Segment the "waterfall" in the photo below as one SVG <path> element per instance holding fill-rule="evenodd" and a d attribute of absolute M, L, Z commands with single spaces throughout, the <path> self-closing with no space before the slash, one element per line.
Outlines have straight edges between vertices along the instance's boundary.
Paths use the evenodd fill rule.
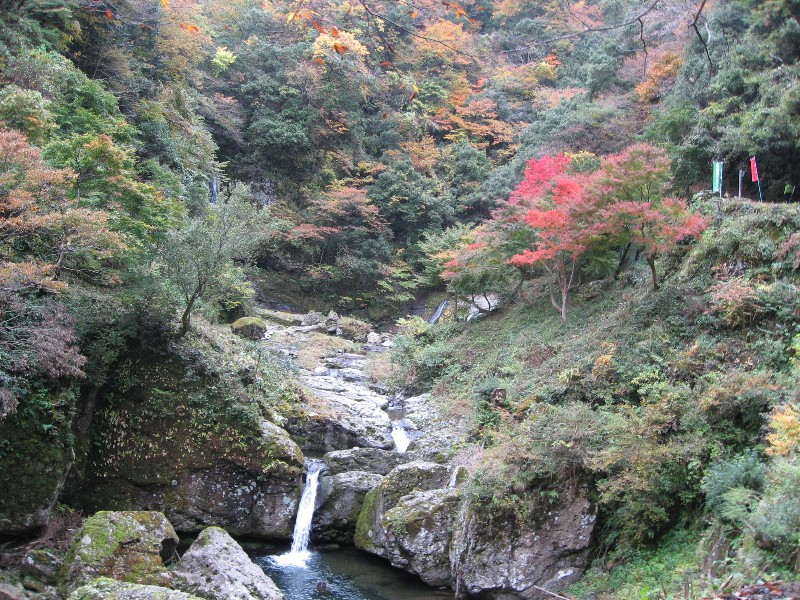
<path fill-rule="evenodd" d="M 429 320 L 428 323 L 432 325 L 436 323 L 441 317 L 444 311 L 449 304 L 449 300 L 445 300 L 441 302 L 434 314 Z"/>
<path fill-rule="evenodd" d="M 274 558 L 275 562 L 284 566 L 293 566 L 304 567 L 309 554 L 308 549 L 312 526 L 312 521 L 315 508 L 319 476 L 324 466 L 324 462 L 317 460 L 307 460 L 306 480 L 299 505 L 292 537 L 292 542 L 290 551 Z"/>
<path fill-rule="evenodd" d="M 402 426 L 400 423 L 396 421 L 392 423 L 392 431 L 391 433 L 395 446 L 397 453 L 405 453 L 411 441 L 406 430 Z"/>

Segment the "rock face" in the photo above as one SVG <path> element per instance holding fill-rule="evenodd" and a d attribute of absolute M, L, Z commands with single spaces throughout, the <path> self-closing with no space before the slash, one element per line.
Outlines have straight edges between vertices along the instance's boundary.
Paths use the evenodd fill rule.
<path fill-rule="evenodd" d="M 450 468 L 434 463 L 419 461 L 414 461 L 396 467 L 381 481 L 380 485 L 366 494 L 357 522 L 354 544 L 359 548 L 385 558 L 389 558 L 386 544 L 387 530 L 383 521 L 385 513 L 396 506 L 402 497 L 416 491 L 424 491 L 446 487 L 450 476 Z"/>
<path fill-rule="evenodd" d="M 162 587 L 150 585 L 142 585 L 122 582 L 106 578 L 100 578 L 75 590 L 68 596 L 68 600 L 203 600 L 196 596 Z"/>
<path fill-rule="evenodd" d="M 359 471 L 385 475 L 401 464 L 405 464 L 416 459 L 415 455 L 411 453 L 402 454 L 377 448 L 354 448 L 345 450 L 333 451 L 324 455 L 323 460 L 327 465 L 331 475 L 352 471 Z"/>
<path fill-rule="evenodd" d="M 41 423 L 50 423 L 53 417 L 49 412 L 39 414 L 40 408 L 20 410 L 0 420 L 0 437 L 3 447 L 0 457 L 0 488 L 5 492 L 0 494 L 0 535 L 14 536 L 35 534 L 49 522 L 51 511 L 58 498 L 71 464 L 72 441 L 69 423 L 60 422 L 48 432 L 43 432 Z M 77 395 L 75 388 L 49 393 L 42 399 L 43 406 L 73 407 Z"/>
<path fill-rule="evenodd" d="M 170 587 L 171 577 L 164 565 L 175 557 L 178 538 L 172 526 L 162 513 L 154 512 L 120 512 L 102 511 L 89 518 L 75 536 L 71 544 L 60 573 L 60 579 L 65 590 L 71 590 L 99 577 L 108 577 L 127 582 Z"/>
<path fill-rule="evenodd" d="M 114 388 L 108 392 L 108 402 L 96 413 L 92 429 L 94 433 L 85 477 L 68 498 L 73 504 L 89 513 L 98 510 L 155 510 L 164 512 L 178 531 L 196 532 L 211 524 L 222 526 L 232 534 L 268 537 L 289 537 L 302 488 L 303 455 L 286 431 L 264 419 L 233 395 L 237 390 L 212 371 L 213 363 L 192 364 L 185 356 L 167 354 L 155 357 L 137 356 L 122 365 Z"/>
<path fill-rule="evenodd" d="M 539 506 L 538 511 L 524 521 L 514 515 L 489 517 L 482 506 L 475 502 L 464 503 L 456 520 L 450 550 L 453 577 L 452 583 L 457 598 L 481 597 L 488 598 L 545 599 L 548 595 L 535 587 L 557 591 L 576 581 L 583 573 L 588 563 L 588 552 L 596 519 L 596 507 L 588 500 L 588 491 L 585 486 L 576 485 L 559 491 L 559 499 L 555 504 Z"/>
<path fill-rule="evenodd" d="M 330 476 L 321 476 L 318 494 L 318 500 L 321 504 L 315 512 L 312 532 L 315 540 L 324 542 L 351 543 L 355 534 L 356 524 L 366 493 L 379 485 L 383 478 L 380 474 L 361 471 L 348 471 Z"/>
<path fill-rule="evenodd" d="M 365 359 L 363 355 L 342 353 L 326 359 L 326 364 L 301 376 L 301 380 L 311 393 L 319 399 L 318 404 L 321 408 L 314 412 L 310 411 L 300 417 L 288 418 L 285 424 L 287 430 L 300 442 L 303 449 L 307 451 L 324 452 L 357 446 L 390 449 L 394 447 L 389 416 L 383 409 L 388 405 L 388 397 L 371 389 L 368 384 L 368 379 L 363 371 Z"/>
<path fill-rule="evenodd" d="M 262 339 L 267 329 L 266 323 L 262 319 L 255 317 L 243 317 L 231 323 L 231 328 L 232 332 L 243 337 L 254 340 L 258 340 Z"/>
<path fill-rule="evenodd" d="M 418 575 L 427 584 L 433 586 L 449 586 L 451 582 L 451 565 L 449 555 L 451 536 L 460 501 L 460 492 L 452 489 L 437 489 L 437 490 L 414 492 L 401 498 L 395 507 L 386 511 L 381 522 L 386 531 L 385 546 L 387 556 L 392 565 Z"/>
<path fill-rule="evenodd" d="M 203 530 L 172 572 L 174 587 L 208 600 L 283 600 L 283 595 L 268 576 L 256 565 L 251 561 L 240 545 L 223 530 L 217 527 L 210 527 Z"/>

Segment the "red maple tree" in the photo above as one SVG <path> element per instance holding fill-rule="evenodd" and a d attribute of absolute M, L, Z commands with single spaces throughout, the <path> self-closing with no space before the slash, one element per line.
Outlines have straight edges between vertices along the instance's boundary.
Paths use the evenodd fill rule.
<path fill-rule="evenodd" d="M 589 174 L 568 172 L 570 158 L 562 154 L 555 157 L 546 156 L 541 159 L 529 161 L 523 180 L 508 200 L 511 205 L 525 207 L 524 222 L 536 231 L 536 238 L 533 247 L 511 257 L 509 262 L 517 268 L 538 265 L 549 275 L 549 295 L 552 306 L 560 312 L 562 320 L 567 320 L 568 294 L 576 283 L 578 261 L 592 246 L 602 232 L 602 224 L 598 219 L 600 212 L 600 196 L 594 192 L 595 177 Z"/>

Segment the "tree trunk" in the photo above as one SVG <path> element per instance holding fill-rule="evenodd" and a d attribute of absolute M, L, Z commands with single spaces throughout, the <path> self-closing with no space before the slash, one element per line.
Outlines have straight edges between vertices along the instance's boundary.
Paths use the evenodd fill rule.
<path fill-rule="evenodd" d="M 650 268 L 653 286 L 654 291 L 655 290 L 659 289 L 658 279 L 657 276 L 655 262 L 655 255 L 646 254 L 646 260 Z"/>
<path fill-rule="evenodd" d="M 612 278 L 617 281 L 622 270 L 626 260 L 629 252 L 632 246 L 632 242 L 628 242 L 624 248 L 617 267 Z"/>
<path fill-rule="evenodd" d="M 187 305 L 181 317 L 181 327 L 175 335 L 175 337 L 179 339 L 185 336 L 190 327 L 191 312 L 194 304 L 201 292 L 201 289 L 195 289 L 195 290 L 188 300 Z"/>
<path fill-rule="evenodd" d="M 567 321 L 568 292 L 568 288 L 566 288 L 561 290 L 562 299 L 560 311 L 561 315 L 562 323 Z"/>

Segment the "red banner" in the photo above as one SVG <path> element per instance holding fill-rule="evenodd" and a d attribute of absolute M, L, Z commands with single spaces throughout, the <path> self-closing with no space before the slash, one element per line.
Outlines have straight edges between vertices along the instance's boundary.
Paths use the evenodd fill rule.
<path fill-rule="evenodd" d="M 750 158 L 750 162 L 751 174 L 752 182 L 758 182 L 759 178 L 756 161 L 756 156 Z"/>

